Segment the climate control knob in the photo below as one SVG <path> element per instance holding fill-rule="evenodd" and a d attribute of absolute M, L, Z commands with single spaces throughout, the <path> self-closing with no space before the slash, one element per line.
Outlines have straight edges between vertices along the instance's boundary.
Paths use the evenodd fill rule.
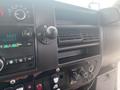
<path fill-rule="evenodd" d="M 4 60 L 0 58 L 0 71 L 2 71 L 4 67 Z"/>
<path fill-rule="evenodd" d="M 20 21 L 25 19 L 26 17 L 26 12 L 22 9 L 17 9 L 16 11 L 15 9 L 14 15 L 16 19 Z"/>

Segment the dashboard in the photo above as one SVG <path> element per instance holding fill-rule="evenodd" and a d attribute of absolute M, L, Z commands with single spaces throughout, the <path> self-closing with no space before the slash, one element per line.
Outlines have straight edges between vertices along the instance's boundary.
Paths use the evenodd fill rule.
<path fill-rule="evenodd" d="M 0 90 L 74 90 L 91 82 L 96 77 L 99 72 L 101 65 L 102 61 L 101 50 L 101 34 L 97 11 L 82 8 L 47 0 L 34 1 L 30 0 L 2 0 L 0 4 Z"/>

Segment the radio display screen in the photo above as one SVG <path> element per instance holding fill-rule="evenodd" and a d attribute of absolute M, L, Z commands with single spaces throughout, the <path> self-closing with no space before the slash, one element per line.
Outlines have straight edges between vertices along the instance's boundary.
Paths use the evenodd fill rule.
<path fill-rule="evenodd" d="M 15 33 L 10 32 L 6 33 L 1 33 L 0 36 L 0 41 L 4 42 L 5 43 L 9 42 L 10 41 L 16 41 L 17 39 L 18 33 Z"/>
<path fill-rule="evenodd" d="M 5 27 L 1 28 L 0 37 L 0 49 L 15 48 L 22 47 L 31 46 L 34 41 L 33 36 L 33 29 L 32 28 L 18 27 L 20 26 L 17 27 L 11 26 L 9 27 Z"/>

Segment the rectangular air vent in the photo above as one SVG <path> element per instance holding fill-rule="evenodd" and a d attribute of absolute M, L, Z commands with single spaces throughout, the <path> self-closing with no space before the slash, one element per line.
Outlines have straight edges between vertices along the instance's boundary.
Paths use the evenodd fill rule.
<path fill-rule="evenodd" d="M 80 26 L 78 27 L 72 26 L 74 27 L 68 26 L 61 27 L 63 26 L 59 27 L 58 28 L 58 47 L 61 48 L 71 46 L 81 45 L 86 44 L 98 42 L 100 41 L 99 29 L 96 27 L 89 27 L 91 26 L 88 27 L 83 26 L 85 27 L 81 26 L 83 27 Z"/>

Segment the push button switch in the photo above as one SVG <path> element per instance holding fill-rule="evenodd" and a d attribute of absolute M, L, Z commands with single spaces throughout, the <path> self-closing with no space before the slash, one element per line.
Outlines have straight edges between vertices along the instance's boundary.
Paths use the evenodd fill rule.
<path fill-rule="evenodd" d="M 23 85 L 19 85 L 15 87 L 15 90 L 25 90 Z"/>
<path fill-rule="evenodd" d="M 25 90 L 34 90 L 34 83 L 32 82 L 28 82 L 30 83 L 26 83 L 25 86 Z"/>
<path fill-rule="evenodd" d="M 37 84 L 36 89 L 37 90 L 43 90 L 43 88 L 42 84 L 38 83 L 40 84 Z"/>

